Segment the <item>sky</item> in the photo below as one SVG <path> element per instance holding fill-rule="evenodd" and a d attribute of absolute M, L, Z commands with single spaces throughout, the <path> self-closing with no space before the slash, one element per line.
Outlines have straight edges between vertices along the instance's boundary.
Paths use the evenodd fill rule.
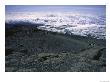
<path fill-rule="evenodd" d="M 5 8 L 6 13 L 13 12 L 84 12 L 87 13 L 85 12 L 94 13 L 105 13 L 106 11 L 106 6 L 104 5 L 6 5 Z"/>

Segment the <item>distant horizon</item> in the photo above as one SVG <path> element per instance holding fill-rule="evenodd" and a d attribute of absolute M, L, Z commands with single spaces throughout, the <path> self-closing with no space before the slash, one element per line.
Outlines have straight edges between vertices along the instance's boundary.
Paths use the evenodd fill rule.
<path fill-rule="evenodd" d="M 5 8 L 6 13 L 17 12 L 76 12 L 91 13 L 96 13 L 101 14 L 99 13 L 104 14 L 106 13 L 106 5 L 6 5 Z"/>

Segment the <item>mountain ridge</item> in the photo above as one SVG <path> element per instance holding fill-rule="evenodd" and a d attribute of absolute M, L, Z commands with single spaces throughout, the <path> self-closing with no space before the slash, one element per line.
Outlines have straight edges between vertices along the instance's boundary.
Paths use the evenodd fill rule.
<path fill-rule="evenodd" d="M 101 39 L 92 38 L 91 36 L 87 36 L 89 37 L 75 35 L 65 34 L 43 30 L 36 28 L 36 24 L 26 24 L 20 23 L 22 24 L 17 23 L 19 24 L 6 24 L 5 31 L 5 71 L 8 72 L 34 72 L 32 71 L 39 72 L 64 72 L 68 71 L 75 72 L 99 72 L 105 72 L 106 70 L 106 53 L 105 55 L 106 45 L 105 40 Z"/>

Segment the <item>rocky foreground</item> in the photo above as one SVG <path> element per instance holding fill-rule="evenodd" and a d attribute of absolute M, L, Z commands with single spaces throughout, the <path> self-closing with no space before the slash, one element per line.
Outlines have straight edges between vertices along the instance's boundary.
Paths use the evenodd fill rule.
<path fill-rule="evenodd" d="M 106 72 L 106 41 L 102 39 L 97 39 L 93 38 L 90 36 L 87 37 L 74 35 L 69 35 L 68 33 L 64 34 L 42 30 L 37 29 L 36 27 L 39 27 L 39 25 L 27 24 L 6 24 L 5 33 L 5 71 L 8 72 Z"/>

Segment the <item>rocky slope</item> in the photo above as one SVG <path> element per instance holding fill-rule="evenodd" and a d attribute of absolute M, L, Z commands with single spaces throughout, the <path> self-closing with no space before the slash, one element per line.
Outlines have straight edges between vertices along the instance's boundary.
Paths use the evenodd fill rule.
<path fill-rule="evenodd" d="M 87 36 L 69 35 L 67 31 L 65 34 L 38 29 L 39 25 L 35 24 L 17 23 L 19 24 L 6 24 L 5 33 L 5 71 L 8 72 L 32 72 L 68 72 L 66 71 L 73 72 L 105 72 L 106 70 L 106 45 L 105 40 L 101 39 L 92 38 L 91 36 Z"/>

